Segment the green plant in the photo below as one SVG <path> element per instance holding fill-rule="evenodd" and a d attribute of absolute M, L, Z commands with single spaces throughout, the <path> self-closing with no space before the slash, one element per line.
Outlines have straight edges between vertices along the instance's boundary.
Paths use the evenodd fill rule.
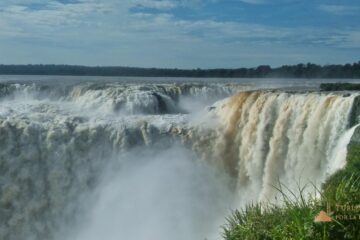
<path fill-rule="evenodd" d="M 310 195 L 305 195 L 304 188 L 298 187 L 298 191 L 295 193 L 280 183 L 275 187 L 279 193 L 280 197 L 280 204 L 276 205 L 268 203 L 250 204 L 243 210 L 237 210 L 227 219 L 227 223 L 223 228 L 223 236 L 225 240 L 316 240 L 323 240 L 360 239 L 360 143 L 354 140 L 348 145 L 347 163 L 346 167 L 328 178 L 321 189 L 315 189 L 314 193 Z M 328 210 L 329 205 L 331 213 L 329 212 L 332 218 L 332 222 L 315 223 L 314 218 L 322 211 Z"/>

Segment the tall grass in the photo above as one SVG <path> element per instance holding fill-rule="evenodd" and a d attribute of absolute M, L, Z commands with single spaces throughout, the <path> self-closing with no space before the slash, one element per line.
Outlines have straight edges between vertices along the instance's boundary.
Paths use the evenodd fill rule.
<path fill-rule="evenodd" d="M 223 236 L 225 240 L 308 240 L 332 240 L 351 239 L 360 240 L 360 145 L 349 146 L 348 161 L 347 167 L 329 178 L 323 186 L 321 190 L 316 190 L 313 195 L 304 195 L 304 188 L 299 188 L 296 194 L 280 184 L 277 188 L 281 197 L 279 205 L 274 205 L 270 203 L 265 203 L 251 204 L 241 210 L 237 210 L 227 219 L 227 223 L 223 228 Z M 332 222 L 322 222 L 318 223 L 314 222 L 315 217 L 322 211 L 326 211 L 331 205 L 331 212 L 329 213 L 332 218 Z"/>

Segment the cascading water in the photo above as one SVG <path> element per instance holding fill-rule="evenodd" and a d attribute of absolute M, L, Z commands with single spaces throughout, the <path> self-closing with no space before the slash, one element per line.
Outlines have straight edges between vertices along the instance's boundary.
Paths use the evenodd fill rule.
<path fill-rule="evenodd" d="M 295 189 L 298 185 L 309 183 L 319 186 L 330 174 L 343 167 L 343 163 L 334 164 L 334 157 L 339 151 L 338 144 L 347 130 L 355 95 L 344 96 L 340 95 L 312 93 L 291 93 L 255 91 L 241 93 L 215 105 L 208 118 L 215 118 L 219 122 L 216 134 L 210 137 L 212 144 L 209 156 L 220 162 L 227 171 L 237 179 L 237 191 L 240 196 L 240 202 L 245 203 L 251 201 L 260 201 L 272 199 L 277 191 L 273 186 L 280 182 L 291 189 Z M 347 144 L 352 135 L 347 134 Z M 245 194 L 249 192 L 253 194 Z"/>
<path fill-rule="evenodd" d="M 0 83 L 0 239 L 16 240 L 67 239 L 85 240 L 98 239 L 158 240 L 173 239 L 218 239 L 219 227 L 230 210 L 251 201 L 270 199 L 276 194 L 271 186 L 279 181 L 291 188 L 300 181 L 320 184 L 330 174 L 344 166 L 344 159 L 339 154 L 346 146 L 352 134 L 348 124 L 356 95 L 267 91 L 246 91 L 248 87 L 235 84 L 201 84 L 181 83 L 161 84 L 141 83 L 133 84 L 127 83 L 69 82 L 61 84 L 35 83 Z M 201 114 L 191 114 L 200 109 L 204 109 Z"/>
<path fill-rule="evenodd" d="M 168 150 L 179 144 L 174 129 L 187 128 L 188 116 L 184 113 L 192 110 L 181 105 L 183 99 L 196 99 L 206 105 L 211 101 L 227 96 L 242 86 L 162 84 L 81 83 L 77 84 L 51 85 L 34 83 L 30 84 L 10 84 L 1 84 L 0 117 L 0 211 L 0 239 L 18 240 L 59 239 L 73 239 L 72 232 L 76 235 L 75 226 L 80 226 L 91 206 L 95 209 L 90 200 L 92 192 L 106 185 L 102 180 L 110 165 L 120 169 L 118 173 L 123 175 L 122 165 L 136 164 L 137 157 L 128 157 L 135 147 L 137 152 L 147 152 L 148 163 L 159 165 L 159 176 L 164 176 L 156 156 L 157 152 Z M 200 193 L 225 199 L 228 194 L 217 194 L 221 189 L 215 187 L 215 174 L 211 175 L 203 169 L 199 176 L 195 175 L 196 164 L 182 163 L 182 158 L 174 158 L 176 162 L 162 165 L 163 169 L 169 171 L 174 188 L 178 193 L 171 195 L 174 201 L 168 201 L 169 207 L 174 205 L 174 211 L 189 211 L 191 196 L 198 204 L 203 197 Z M 196 207 L 200 221 L 211 219 L 212 214 L 228 208 L 223 201 L 220 205 L 208 200 L 208 213 Z M 185 189 L 193 183 L 204 184 L 211 182 L 210 178 L 214 179 L 212 187 L 205 187 L 196 194 L 193 189 Z M 153 197 L 153 201 L 160 201 L 163 195 L 168 194 L 167 188 L 161 188 Z M 148 181 L 139 181 L 138 191 L 146 191 Z M 170 222 L 172 214 L 167 209 L 162 216 L 165 222 Z M 197 234 L 196 229 L 180 228 L 177 232 L 185 230 L 188 235 Z M 188 175 L 192 180 L 180 177 L 176 172 L 178 168 Z M 140 194 L 125 196 L 126 202 L 133 202 Z M 173 224 L 189 222 L 183 213 L 180 220 L 175 219 Z M 114 181 L 121 181 L 118 186 L 125 186 L 121 177 L 114 175 Z M 149 208 L 147 214 L 157 215 L 151 211 L 153 206 L 138 202 Z M 116 215 L 119 222 L 126 222 L 121 212 Z M 185 185 L 179 189 L 174 185 L 183 180 Z M 117 232 L 118 237 L 131 237 L 123 232 Z M 179 210 L 175 199 L 187 198 L 185 202 L 179 200 Z M 139 177 L 137 170 L 133 165 L 130 169 Z M 157 231 L 164 240 L 166 235 L 162 234 L 162 228 Z M 170 179 L 159 179 L 155 184 L 168 181 Z M 145 172 L 152 179 L 154 173 Z M 201 181 L 201 177 L 208 178 L 208 182 Z M 182 154 L 187 151 L 176 151 Z M 131 227 L 124 225 L 122 229 Z M 151 153 L 146 149 L 153 149 Z"/>

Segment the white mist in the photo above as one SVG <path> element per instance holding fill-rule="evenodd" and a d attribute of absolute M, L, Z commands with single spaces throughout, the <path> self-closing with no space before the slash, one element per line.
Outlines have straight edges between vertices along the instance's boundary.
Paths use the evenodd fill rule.
<path fill-rule="evenodd" d="M 98 198 L 90 209 L 90 213 L 81 230 L 76 236 L 70 239 L 83 240 L 166 240 L 170 239 L 175 240 L 196 239 L 203 240 L 220 239 L 221 226 L 224 222 L 226 216 L 231 209 L 231 191 L 225 186 L 229 186 L 226 177 L 204 163 L 195 160 L 193 155 L 183 148 L 173 148 L 164 152 L 154 154 L 147 152 L 132 154 L 122 161 L 120 169 L 108 171 L 108 175 L 99 187 Z"/>

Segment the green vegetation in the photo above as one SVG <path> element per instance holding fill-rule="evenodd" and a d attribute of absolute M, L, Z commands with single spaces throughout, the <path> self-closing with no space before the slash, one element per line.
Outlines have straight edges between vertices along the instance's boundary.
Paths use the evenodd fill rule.
<path fill-rule="evenodd" d="M 305 64 L 289 65 L 273 68 L 267 65 L 264 65 L 252 68 L 218 69 L 191 69 L 187 70 L 181 69 L 140 68 L 130 67 L 119 67 L 115 66 L 107 67 L 94 67 L 82 66 L 60 65 L 0 65 L 0 75 L 62 75 L 85 76 L 135 76 L 158 77 L 219 77 L 230 78 L 234 77 L 239 78 L 261 78 L 265 77 L 290 78 L 360 78 L 360 62 L 342 65 L 328 65 L 322 66 L 310 63 Z"/>
<path fill-rule="evenodd" d="M 227 240 L 275 240 L 290 239 L 294 240 L 321 239 L 325 240 L 340 239 L 360 239 L 360 142 L 353 141 L 349 146 L 348 161 L 346 168 L 331 176 L 323 186 L 321 190 L 316 190 L 313 195 L 305 199 L 303 194 L 304 189 L 299 188 L 299 192 L 298 196 L 289 190 L 283 187 L 278 189 L 281 194 L 283 202 L 281 207 L 269 204 L 265 205 L 260 204 L 247 206 L 244 210 L 235 211 L 232 216 L 228 218 L 228 222 L 224 227 L 223 237 Z M 314 222 L 315 217 L 322 211 L 327 211 L 329 205 L 331 210 L 329 215 L 333 218 L 331 222 Z M 359 128 L 356 134 L 359 134 L 360 130 Z M 316 193 L 320 195 L 315 197 Z"/>
<path fill-rule="evenodd" d="M 321 86 L 320 87 L 321 91 L 346 91 L 344 90 L 356 91 L 360 90 L 360 84 L 350 83 L 323 83 L 319 85 Z"/>

